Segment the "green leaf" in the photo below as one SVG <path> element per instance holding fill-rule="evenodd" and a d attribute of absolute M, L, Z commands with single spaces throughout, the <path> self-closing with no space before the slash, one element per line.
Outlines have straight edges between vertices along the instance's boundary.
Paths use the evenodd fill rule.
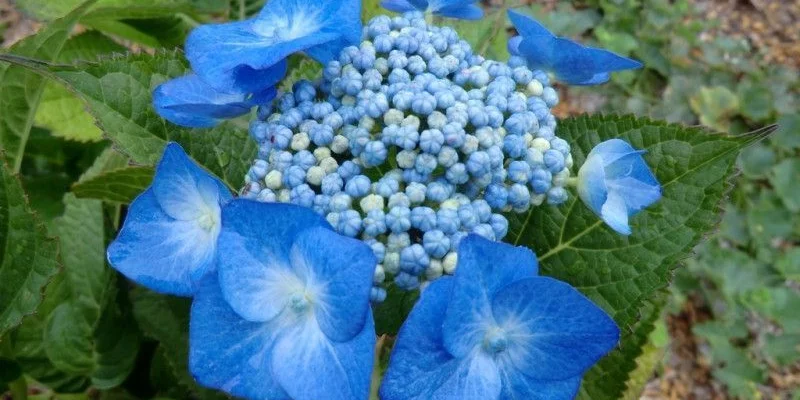
<path fill-rule="evenodd" d="M 384 302 L 373 306 L 373 312 L 377 335 L 387 334 L 392 336 L 397 334 L 403 322 L 409 314 L 420 294 L 418 290 L 412 291 L 406 291 L 398 288 L 394 285 L 390 285 L 387 289 L 387 296 Z"/>
<path fill-rule="evenodd" d="M 635 368 L 635 361 L 651 329 L 636 329 L 648 300 L 654 297 L 657 291 L 667 286 L 673 269 L 720 219 L 720 201 L 728 188 L 736 157 L 743 147 L 764 137 L 769 131 L 745 136 L 733 137 L 710 133 L 704 130 L 631 117 L 604 116 L 583 117 L 561 120 L 557 134 L 571 144 L 575 165 L 581 165 L 589 151 L 598 143 L 613 138 L 622 138 L 637 148 L 648 150 L 645 157 L 663 187 L 663 199 L 631 219 L 633 233 L 630 237 L 621 236 L 604 225 L 580 200 L 573 198 L 558 207 L 537 207 L 526 214 L 507 214 L 511 225 L 506 241 L 534 249 L 539 256 L 542 273 L 570 283 L 589 297 L 613 317 L 623 331 L 620 348 L 611 353 L 585 376 L 582 391 L 585 397 L 596 399 L 617 398 L 623 393 L 628 374 Z"/>
<path fill-rule="evenodd" d="M 94 123 L 94 119 L 85 111 L 85 106 L 75 94 L 56 82 L 47 82 L 40 103 L 35 115 L 35 124 L 50 130 L 53 135 L 81 142 L 102 140 L 102 132 Z M 61 63 L 70 63 L 78 61 L 95 61 L 100 55 L 125 52 L 126 49 L 101 33 L 94 31 L 88 31 L 69 39 L 56 60 Z"/>
<path fill-rule="evenodd" d="M 179 142 L 193 158 L 234 188 L 240 188 L 257 151 L 257 146 L 249 137 L 246 128 L 239 128 L 230 123 L 224 123 L 210 130 L 189 129 L 176 126 L 160 118 L 152 107 L 150 94 L 157 85 L 167 79 L 183 75 L 189 69 L 180 52 L 161 52 L 155 55 L 144 54 L 122 55 L 108 58 L 99 62 L 74 66 L 51 65 L 33 60 L 0 55 L 0 59 L 25 66 L 44 75 L 55 77 L 79 94 L 88 105 L 90 112 L 104 132 L 105 136 L 136 163 L 151 166 L 159 159 L 168 140 Z"/>
<path fill-rule="evenodd" d="M 765 176 L 773 165 L 775 164 L 776 156 L 773 150 L 767 145 L 759 143 L 745 150 L 741 153 L 740 160 L 741 168 L 744 174 L 751 178 L 759 178 Z"/>
<path fill-rule="evenodd" d="M 192 5 L 189 0 L 150 0 L 146 1 L 134 0 L 98 0 L 96 5 L 86 15 L 85 19 L 116 19 L 149 18 L 173 14 L 179 12 L 191 10 Z M 62 17 L 81 4 L 82 0 L 61 0 L 57 1 L 43 0 L 17 0 L 16 4 L 24 13 L 37 19 L 46 21 Z"/>
<path fill-rule="evenodd" d="M 508 25 L 506 14 L 508 8 L 504 7 L 487 13 L 483 18 L 477 21 L 467 21 L 463 20 L 447 19 L 443 25 L 448 25 L 457 31 L 460 37 L 470 43 L 475 53 L 483 55 L 489 59 L 498 60 L 506 60 L 509 56 L 507 48 L 508 35 L 506 29 Z"/>
<path fill-rule="evenodd" d="M 7 159 L 13 172 L 19 172 L 27 140 L 33 123 L 34 115 L 40 99 L 45 83 L 42 77 L 22 68 L 2 63 L 0 67 L 0 108 L 3 112 L 3 118 L 0 118 L 0 146 L 5 150 Z M 42 31 L 21 41 L 10 49 L 13 54 L 49 61 L 54 60 L 64 45 L 77 20 L 85 13 L 94 0 L 90 0 L 64 18 L 47 25 Z"/>
<path fill-rule="evenodd" d="M 778 127 L 772 140 L 775 145 L 789 149 L 793 149 L 800 148 L 800 113 L 794 114 L 782 115 L 777 122 Z"/>
<path fill-rule="evenodd" d="M 716 86 L 712 87 L 701 87 L 699 91 L 689 99 L 689 103 L 692 109 L 699 117 L 702 124 L 720 131 L 727 131 L 731 122 L 727 119 L 736 114 L 739 110 L 739 100 L 736 95 L 727 88 L 723 86 Z"/>
<path fill-rule="evenodd" d="M 794 247 L 786 252 L 776 263 L 776 267 L 787 280 L 791 280 L 796 282 L 800 282 L 800 247 Z"/>
<path fill-rule="evenodd" d="M 42 293 L 45 286 L 58 271 L 57 255 L 58 246 L 56 241 L 48 237 L 45 229 L 31 210 L 19 180 L 13 175 L 4 161 L 0 161 L 0 247 L 0 305 L 0 342 L 6 332 L 20 324 L 24 317 L 33 313 L 42 301 Z"/>
<path fill-rule="evenodd" d="M 800 159 L 795 158 L 791 158 L 783 161 L 773 168 L 770 180 L 776 192 L 783 202 L 787 209 L 793 212 L 800 212 L 800 179 Z"/>
<path fill-rule="evenodd" d="M 774 100 L 773 102 L 772 94 L 768 88 L 748 80 L 738 86 L 738 97 L 743 101 L 742 114 L 753 121 L 763 121 L 768 119 L 772 114 Z"/>
<path fill-rule="evenodd" d="M 292 55 L 289 59 L 289 74 L 280 82 L 280 89 L 283 91 L 291 91 L 294 84 L 299 81 L 302 80 L 314 81 L 321 76 L 322 69 L 322 65 L 314 60 L 306 56 L 297 54 L 299 55 Z"/>
<path fill-rule="evenodd" d="M 151 167 L 128 167 L 120 169 L 111 170 L 91 179 L 75 184 L 72 190 L 76 197 L 81 198 L 88 198 L 102 200 L 106 202 L 128 204 L 137 196 L 151 183 L 155 170 Z"/>

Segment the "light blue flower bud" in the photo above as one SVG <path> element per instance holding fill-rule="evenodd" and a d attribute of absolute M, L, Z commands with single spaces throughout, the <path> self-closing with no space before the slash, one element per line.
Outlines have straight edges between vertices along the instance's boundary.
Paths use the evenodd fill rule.
<path fill-rule="evenodd" d="M 286 169 L 283 175 L 283 184 L 290 188 L 293 188 L 302 184 L 305 183 L 305 179 L 306 175 L 305 169 L 301 167 L 296 165 L 292 165 Z"/>
<path fill-rule="evenodd" d="M 456 163 L 449 167 L 445 175 L 446 179 L 453 184 L 458 185 L 466 183 L 469 179 L 469 175 L 467 171 L 466 165 L 462 163 Z"/>
<path fill-rule="evenodd" d="M 291 203 L 310 208 L 314 205 L 315 193 L 307 184 L 301 184 L 291 189 L 290 199 Z"/>
<path fill-rule="evenodd" d="M 541 168 L 537 168 L 532 171 L 531 176 L 530 184 L 535 194 L 543 194 L 547 192 L 550 188 L 552 183 L 552 174 L 547 170 Z"/>
<path fill-rule="evenodd" d="M 544 152 L 544 162 L 547 169 L 552 173 L 557 173 L 564 169 L 564 165 L 565 161 L 564 156 L 559 150 L 551 149 Z"/>
<path fill-rule="evenodd" d="M 411 226 L 425 232 L 436 228 L 436 224 L 437 220 L 436 213 L 432 208 L 428 207 L 421 206 L 415 208 L 411 210 L 410 218 L 411 222 Z"/>
<path fill-rule="evenodd" d="M 450 249 L 450 240 L 441 230 L 428 230 L 423 236 L 423 246 L 425 250 L 431 257 L 438 258 L 444 257 Z"/>
<path fill-rule="evenodd" d="M 386 216 L 386 226 L 394 233 L 406 232 L 411 227 L 410 214 L 411 212 L 408 206 L 397 206 L 391 207 L 389 212 Z"/>
<path fill-rule="evenodd" d="M 484 198 L 491 207 L 495 209 L 502 209 L 506 206 L 508 198 L 508 192 L 505 186 L 501 183 L 493 183 L 488 186 L 485 191 Z"/>
<path fill-rule="evenodd" d="M 557 186 L 550 189 L 547 193 L 547 200 L 548 204 L 555 205 L 561 204 L 565 202 L 568 198 L 568 194 L 566 190 L 562 187 Z"/>
<path fill-rule="evenodd" d="M 483 199 L 478 199 L 471 202 L 473 210 L 478 218 L 478 220 L 482 223 L 488 222 L 492 214 L 491 206 Z"/>
<path fill-rule="evenodd" d="M 472 233 L 476 234 L 485 238 L 489 240 L 495 240 L 495 234 L 493 229 L 490 224 L 480 224 L 476 226 L 472 229 Z"/>
<path fill-rule="evenodd" d="M 442 208 L 437 211 L 437 222 L 436 224 L 437 228 L 446 234 L 451 235 L 457 231 L 460 227 L 460 222 L 457 210 L 450 208 Z"/>
<path fill-rule="evenodd" d="M 345 192 L 352 197 L 357 198 L 366 196 L 369 192 L 371 185 L 371 183 L 368 177 L 364 175 L 356 175 L 347 181 L 345 185 Z"/>
<path fill-rule="evenodd" d="M 515 183 L 510 187 L 508 197 L 508 203 L 516 210 L 524 210 L 528 208 L 530 204 L 531 197 L 530 192 L 526 186 L 521 184 Z"/>
<path fill-rule="evenodd" d="M 444 182 L 440 181 L 436 181 L 429 183 L 427 189 L 426 194 L 426 198 L 428 201 L 435 202 L 439 203 L 444 201 L 451 196 L 453 190 L 453 186 Z"/>
<path fill-rule="evenodd" d="M 542 98 L 547 105 L 547 106 L 551 108 L 557 105 L 559 100 L 557 92 L 551 87 L 545 87 L 542 96 Z"/>
<path fill-rule="evenodd" d="M 466 164 L 468 172 L 472 175 L 478 177 L 491 173 L 491 160 L 489 156 L 486 152 L 482 151 L 475 151 L 470 155 L 468 160 Z"/>
<path fill-rule="evenodd" d="M 340 213 L 339 220 L 337 226 L 337 231 L 342 234 L 348 236 L 353 237 L 357 237 L 361 230 L 362 225 L 362 221 L 360 216 L 358 212 L 354 210 L 346 210 Z"/>
<path fill-rule="evenodd" d="M 419 278 L 416 276 L 409 274 L 405 272 L 401 272 L 395 276 L 394 281 L 395 285 L 400 288 L 404 290 L 409 291 L 417 289 L 420 285 Z"/>
<path fill-rule="evenodd" d="M 436 168 L 438 164 L 436 156 L 426 153 L 422 153 L 417 156 L 415 161 L 415 165 L 414 167 L 417 172 L 424 175 L 428 175 L 432 173 Z"/>
<path fill-rule="evenodd" d="M 508 171 L 508 177 L 514 182 L 523 184 L 528 182 L 531 178 L 531 174 L 532 170 L 530 166 L 527 162 L 523 161 L 513 161 L 509 164 Z"/>
<path fill-rule="evenodd" d="M 342 163 L 337 170 L 340 177 L 346 181 L 355 176 L 361 173 L 361 168 L 353 162 L 348 160 Z"/>
<path fill-rule="evenodd" d="M 363 221 L 364 231 L 365 234 L 372 237 L 378 236 L 386 233 L 387 229 L 386 223 L 385 214 L 382 210 L 370 210 L 367 214 Z"/>
<path fill-rule="evenodd" d="M 401 250 L 400 255 L 400 268 L 402 271 L 415 276 L 421 274 L 426 269 L 430 262 L 430 259 L 423 246 L 419 244 L 413 244 Z"/>
<path fill-rule="evenodd" d="M 495 240 L 501 240 L 507 235 L 509 226 L 508 221 L 503 215 L 499 214 L 493 214 L 490 219 L 489 223 L 494 232 Z"/>

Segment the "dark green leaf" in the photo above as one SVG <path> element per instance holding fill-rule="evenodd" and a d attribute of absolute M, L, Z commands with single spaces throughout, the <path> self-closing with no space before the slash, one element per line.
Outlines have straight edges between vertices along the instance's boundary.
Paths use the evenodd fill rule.
<path fill-rule="evenodd" d="M 770 180 L 776 192 L 783 202 L 787 209 L 793 212 L 800 212 L 800 159 L 796 158 L 791 158 L 783 161 L 774 167 L 772 173 Z"/>
<path fill-rule="evenodd" d="M 173 14 L 177 12 L 189 11 L 193 8 L 190 0 L 150 0 L 146 1 L 134 0 L 98 0 L 96 4 L 86 16 L 85 19 L 112 19 L 135 18 L 150 18 Z M 20 10 L 33 17 L 42 20 L 50 20 L 62 17 L 81 4 L 82 0 L 61 0 L 57 1 L 43 0 L 17 0 L 16 3 Z"/>
<path fill-rule="evenodd" d="M 685 127 L 629 117 L 599 116 L 567 119 L 560 121 L 558 135 L 572 144 L 572 153 L 576 165 L 581 165 L 589 151 L 598 143 L 613 138 L 622 138 L 638 148 L 647 150 L 646 159 L 664 188 L 661 201 L 632 218 L 633 235 L 627 237 L 621 236 L 606 227 L 588 208 L 575 198 L 558 207 L 537 207 L 526 214 L 509 214 L 510 228 L 506 240 L 517 245 L 525 245 L 535 250 L 539 257 L 542 273 L 568 282 L 580 290 L 611 315 L 623 329 L 621 348 L 613 352 L 586 375 L 582 389 L 585 396 L 595 399 L 616 398 L 622 394 L 628 374 L 635 368 L 635 357 L 639 354 L 650 330 L 646 328 L 643 335 L 633 328 L 648 299 L 669 283 L 671 272 L 699 241 L 719 220 L 719 204 L 727 188 L 737 154 L 745 146 L 765 136 L 768 131 L 739 138 L 710 133 L 702 129 Z"/>
<path fill-rule="evenodd" d="M 0 63 L 0 110 L 3 110 L 3 118 L 0 118 L 0 146 L 5 150 L 7 160 L 13 172 L 19 172 L 26 144 L 33 121 L 35 113 L 46 81 L 40 76 L 22 68 L 5 63 Z M 90 0 L 64 18 L 48 25 L 36 35 L 30 36 L 11 48 L 13 54 L 49 61 L 55 60 L 65 43 L 76 22 L 94 1 Z"/>
<path fill-rule="evenodd" d="M 373 307 L 373 312 L 376 328 L 376 332 L 379 336 L 384 334 L 393 335 L 397 334 L 402 324 L 410 312 L 419 296 L 419 290 L 409 292 L 398 288 L 394 285 L 390 285 L 387 289 L 387 297 L 385 301 Z"/>
<path fill-rule="evenodd" d="M 145 189 L 151 183 L 154 172 L 153 167 L 129 167 L 115 170 L 111 170 L 91 179 L 86 180 L 77 184 L 73 188 L 73 192 L 77 198 L 88 198 L 102 200 L 107 202 L 128 204 Z"/>
<path fill-rule="evenodd" d="M 45 286 L 58 271 L 57 254 L 58 246 L 56 241 L 48 237 L 46 231 L 30 208 L 20 183 L 0 156 L 0 247 L 0 313 L 0 339 L 10 329 L 19 325 L 24 317 L 34 312 L 42 300 L 42 293 Z"/>

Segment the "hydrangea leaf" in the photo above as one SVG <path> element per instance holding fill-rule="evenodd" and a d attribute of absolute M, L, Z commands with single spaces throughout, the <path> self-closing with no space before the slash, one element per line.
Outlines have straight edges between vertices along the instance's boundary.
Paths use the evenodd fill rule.
<path fill-rule="evenodd" d="M 102 131 L 95 125 L 92 117 L 86 112 L 84 104 L 72 93 L 66 88 L 56 82 L 49 81 L 45 86 L 39 106 L 36 112 L 34 121 L 36 125 L 49 129 L 53 135 L 81 142 L 94 142 L 102 139 Z M 81 60 L 93 61 L 103 54 L 111 54 L 117 52 L 126 52 L 125 48 L 106 36 L 96 31 L 88 31 L 73 37 L 67 41 L 56 60 L 60 63 L 69 63 Z"/>
<path fill-rule="evenodd" d="M 800 188 L 797 184 L 800 180 L 800 160 L 796 159 L 786 159 L 774 167 L 770 179 L 776 192 L 783 202 L 787 209 L 793 212 L 800 212 Z"/>
<path fill-rule="evenodd" d="M 57 260 L 58 245 L 56 241 L 48 237 L 45 229 L 31 210 L 18 178 L 11 173 L 5 162 L 0 161 L 0 246 L 2 246 L 0 261 L 0 297 L 0 338 L 12 328 L 20 324 L 24 317 L 33 313 L 42 301 L 42 293 L 45 286 L 58 271 L 59 266 Z"/>
<path fill-rule="evenodd" d="M 99 199 L 107 202 L 116 203 L 128 204 L 137 196 L 146 189 L 151 182 L 154 174 L 153 167 L 132 166 L 108 171 L 88 180 L 78 183 L 73 186 L 72 190 L 76 197 L 81 198 Z"/>
<path fill-rule="evenodd" d="M 575 165 L 581 165 L 589 151 L 598 143 L 614 138 L 622 138 L 637 148 L 648 150 L 645 158 L 663 187 L 663 197 L 661 201 L 643 211 L 632 219 L 633 234 L 628 238 L 614 233 L 592 214 L 590 210 L 574 197 L 559 207 L 538 207 L 525 214 L 507 214 L 510 224 L 507 241 L 517 245 L 525 245 L 535 250 L 539 258 L 541 273 L 570 283 L 589 297 L 612 316 L 624 332 L 620 347 L 605 358 L 585 376 L 581 392 L 583 398 L 602 399 L 617 398 L 624 392 L 628 375 L 634 368 L 653 325 L 641 316 L 647 315 L 648 301 L 656 296 L 657 291 L 667 286 L 673 269 L 721 218 L 719 204 L 728 188 L 736 157 L 742 148 L 768 135 L 772 129 L 737 137 L 711 133 L 701 128 L 691 128 L 627 116 L 584 116 L 564 120 L 559 123 L 558 135 L 571 143 Z"/>
<path fill-rule="evenodd" d="M 41 76 L 24 69 L 4 63 L 0 63 L 0 107 L 3 111 L 3 117 L 0 121 L 0 146 L 5 150 L 7 158 L 13 172 L 19 172 L 25 147 L 33 123 L 34 115 L 46 82 Z M 31 57 L 47 61 L 53 61 L 61 50 L 78 19 L 84 14 L 93 1 L 89 1 L 65 17 L 48 25 L 40 32 L 23 40 L 11 48 L 10 52 L 18 56 Z"/>
<path fill-rule="evenodd" d="M 136 0 L 98 0 L 96 4 L 86 16 L 87 19 L 117 19 L 150 18 L 173 14 L 177 12 L 184 12 L 192 10 L 192 0 L 152 0 L 144 2 Z M 62 17 L 81 4 L 82 0 L 61 0 L 57 1 L 43 0 L 19 0 L 15 3 L 23 13 L 39 20 L 50 20 Z"/>
<path fill-rule="evenodd" d="M 120 151 L 127 155 L 137 164 L 153 165 L 158 159 L 168 140 L 176 141 L 198 162 L 233 187 L 239 188 L 257 150 L 255 143 L 249 138 L 246 129 L 234 127 L 231 123 L 222 124 L 211 130 L 197 130 L 178 127 L 164 120 L 157 115 L 151 105 L 151 92 L 159 84 L 168 79 L 184 75 L 188 67 L 180 52 L 161 52 L 155 55 L 140 54 L 116 55 L 95 63 L 87 63 L 71 66 L 51 65 L 33 60 L 0 55 L 0 59 L 25 66 L 41 74 L 58 79 L 78 94 L 86 103 L 90 112 L 104 132 L 104 136 L 112 141 Z"/>

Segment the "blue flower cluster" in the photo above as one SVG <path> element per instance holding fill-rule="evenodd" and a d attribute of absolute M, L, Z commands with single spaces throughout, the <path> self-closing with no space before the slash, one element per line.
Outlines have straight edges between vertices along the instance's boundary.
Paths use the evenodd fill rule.
<path fill-rule="evenodd" d="M 518 56 L 504 64 L 479 57 L 451 28 L 427 25 L 421 13 L 412 12 L 396 17 L 377 16 L 365 27 L 361 47 L 348 47 L 324 67 L 322 79 L 317 82 L 300 81 L 276 100 L 276 110 L 262 108 L 249 130 L 259 145 L 259 154 L 247 176 L 242 196 L 268 202 L 289 202 L 315 209 L 343 235 L 360 238 L 372 246 L 380 265 L 376 268 L 373 301 L 382 301 L 386 293 L 379 285 L 390 275 L 401 288 L 415 289 L 423 278 L 430 280 L 455 270 L 457 245 L 470 232 L 498 242 L 507 235 L 508 222 L 501 212 L 523 212 L 542 203 L 560 204 L 567 200 L 566 185 L 572 165 L 569 143 L 555 136 L 556 119 L 549 111 L 559 100 L 545 73 L 528 69 Z"/>

